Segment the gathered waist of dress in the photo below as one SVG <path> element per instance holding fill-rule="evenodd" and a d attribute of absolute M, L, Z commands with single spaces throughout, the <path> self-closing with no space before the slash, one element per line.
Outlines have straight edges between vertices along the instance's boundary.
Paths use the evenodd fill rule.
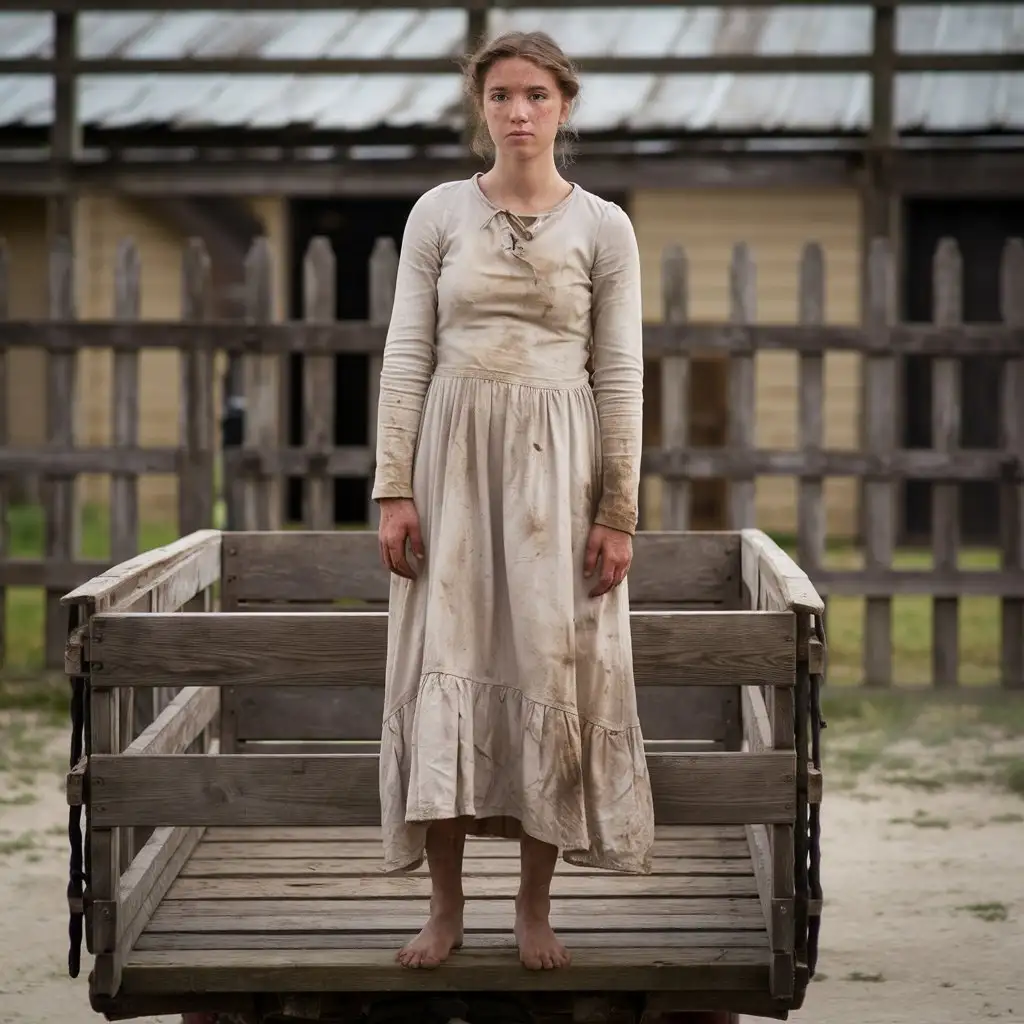
<path fill-rule="evenodd" d="M 456 379 L 468 379 L 547 390 L 574 391 L 590 386 L 589 375 L 584 373 L 569 379 L 553 379 L 472 367 L 437 366 L 433 372 L 433 378 Z"/>

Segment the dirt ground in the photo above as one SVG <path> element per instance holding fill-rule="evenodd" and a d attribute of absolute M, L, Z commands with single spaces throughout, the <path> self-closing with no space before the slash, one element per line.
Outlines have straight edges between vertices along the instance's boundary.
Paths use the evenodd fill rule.
<path fill-rule="evenodd" d="M 915 716 L 885 713 L 836 719 L 827 733 L 826 794 L 823 815 L 823 883 L 826 896 L 818 979 L 812 983 L 804 1009 L 789 1018 L 802 1024 L 964 1024 L 977 1021 L 1024 1022 L 1024 926 L 1024 714 L 960 709 Z M 0 721 L 0 1024 L 89 1024 L 103 1020 L 88 1008 L 86 953 L 79 980 L 67 978 L 67 923 L 65 893 L 68 854 L 64 797 L 65 731 L 20 711 Z"/>

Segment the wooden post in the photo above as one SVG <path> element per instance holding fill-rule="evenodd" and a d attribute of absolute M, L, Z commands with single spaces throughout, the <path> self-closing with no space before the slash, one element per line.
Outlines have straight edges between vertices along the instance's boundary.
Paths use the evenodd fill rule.
<path fill-rule="evenodd" d="M 871 122 L 866 153 L 861 195 L 862 249 L 862 320 L 866 323 L 871 316 L 870 251 L 875 239 L 884 239 L 894 252 L 895 227 L 889 150 L 896 142 L 894 110 L 895 102 L 896 11 L 892 6 L 873 6 L 871 93 Z M 862 448 L 866 448 L 869 429 L 867 407 L 867 369 L 865 360 L 861 358 L 861 403 L 860 435 Z M 866 481 L 860 481 L 859 515 L 861 536 L 865 537 L 869 528 L 866 505 Z"/>
<path fill-rule="evenodd" d="M 866 389 L 864 407 L 867 431 L 866 448 L 869 454 L 884 458 L 890 456 L 894 446 L 895 359 L 888 351 L 888 329 L 892 320 L 891 283 L 892 262 L 890 246 L 883 238 L 872 241 L 869 266 L 870 315 L 868 319 L 868 354 L 866 358 Z M 893 482 L 888 479 L 866 479 L 864 488 L 866 521 L 865 566 L 867 570 L 889 569 L 892 563 L 894 519 Z M 870 686 L 890 686 L 892 678 L 891 597 L 866 597 L 863 658 L 865 683 Z"/>
<path fill-rule="evenodd" d="M 661 360 L 661 444 L 663 449 L 685 449 L 689 446 L 690 394 L 690 357 L 686 354 L 666 356 Z M 664 310 L 663 317 L 665 324 L 683 325 L 688 320 L 688 267 L 685 254 L 679 245 L 671 245 L 664 250 L 662 258 L 662 290 Z M 663 529 L 684 531 L 690 528 L 692 499 L 690 481 L 683 477 L 664 481 L 661 516 Z"/>
<path fill-rule="evenodd" d="M 754 448 L 756 416 L 755 359 L 754 352 L 731 355 L 729 367 L 729 444 L 737 454 L 749 453 Z M 730 322 L 740 325 L 751 324 L 756 321 L 756 270 L 748 245 L 741 242 L 734 247 L 730 271 Z M 735 530 L 756 526 L 755 479 L 752 475 L 747 477 L 733 476 L 729 488 L 730 529 Z"/>
<path fill-rule="evenodd" d="M 179 532 L 184 535 L 213 526 L 215 434 L 214 415 L 214 351 L 208 346 L 195 346 L 181 351 L 181 418 L 179 433 L 184 458 L 179 481 Z M 193 238 L 189 242 L 184 255 L 182 270 L 182 315 L 187 322 L 198 323 L 208 319 L 212 292 L 211 264 L 205 244 L 201 239 Z M 189 610 L 202 610 L 203 597 L 199 595 Z"/>
<path fill-rule="evenodd" d="M 243 391 L 245 402 L 245 426 L 243 454 L 259 457 L 277 450 L 280 439 L 278 425 L 280 406 L 278 392 L 279 361 L 276 356 L 256 353 L 242 356 Z M 281 475 L 266 473 L 261 467 L 247 466 L 243 471 L 242 490 L 243 498 L 242 530 L 272 530 L 281 528 L 282 510 Z M 256 240 L 246 260 L 246 277 L 245 302 L 247 323 L 266 324 L 273 320 L 273 274 L 272 255 L 268 239 L 264 237 Z"/>
<path fill-rule="evenodd" d="M 114 447 L 132 449 L 138 444 L 139 395 L 138 351 L 118 349 L 113 356 L 112 437 Z M 111 561 L 115 564 L 128 560 L 138 553 L 139 528 L 138 511 L 138 476 L 132 473 L 117 472 L 111 475 L 110 492 L 110 537 Z M 138 249 L 132 240 L 124 240 L 118 245 L 115 267 L 114 316 L 119 322 L 132 323 L 138 320 L 140 312 L 140 263 Z M 120 738 L 123 745 L 130 743 L 154 718 L 153 693 L 136 693 L 134 688 L 125 688 L 118 696 Z M 121 864 L 130 864 L 135 854 L 135 832 L 130 828 L 121 828 L 119 832 Z"/>
<path fill-rule="evenodd" d="M 328 471 L 328 460 L 333 447 L 335 410 L 334 358 L 330 355 L 306 354 L 303 365 L 304 379 L 305 447 L 310 459 L 306 483 L 306 507 L 304 519 L 309 530 L 324 531 L 334 528 L 334 493 L 333 480 Z M 334 253 L 327 237 L 317 237 L 311 241 L 304 260 L 303 276 L 304 294 L 304 315 L 307 322 L 325 324 L 334 321 L 336 312 L 336 273 Z"/>
<path fill-rule="evenodd" d="M 1002 400 L 1002 427 L 1004 452 L 1012 459 L 1018 475 L 1024 465 L 1024 355 L 1008 360 L 1003 377 Z M 1001 603 L 1001 671 L 1003 687 L 1024 690 L 1024 600 L 1017 598 L 1004 598 Z M 1019 573 L 1024 572 L 1024 486 L 1019 479 L 1008 479 L 1001 487 L 1002 569 Z M 1002 316 L 1007 325 L 1024 326 L 1024 239 L 1013 239 L 1007 245 L 1003 254 L 1001 278 Z"/>
<path fill-rule="evenodd" d="M 934 360 L 932 375 L 932 420 L 933 448 L 944 453 L 954 453 L 959 446 L 961 409 L 960 361 L 952 356 Z M 937 248 L 933 264 L 933 320 L 937 327 L 953 327 L 962 324 L 963 308 L 962 285 L 963 274 L 961 255 L 954 239 L 944 239 Z M 960 539 L 959 488 L 956 482 L 937 482 L 932 487 L 932 537 L 933 567 L 936 572 L 955 572 L 958 566 L 958 551 Z M 940 689 L 957 686 L 959 670 L 959 601 L 957 597 L 938 596 L 933 599 L 932 675 L 934 685 Z"/>
<path fill-rule="evenodd" d="M 0 343 L 0 451 L 7 447 L 8 440 L 8 368 L 6 347 Z M 10 275 L 10 262 L 6 242 L 0 237 L 0 324 L 9 317 Z M 0 474 L 0 568 L 4 565 L 9 557 L 8 502 L 8 480 Z M 0 580 L 0 670 L 6 664 L 6 585 Z"/>
<path fill-rule="evenodd" d="M 79 551 L 79 519 L 76 506 L 76 481 L 74 473 L 47 477 L 44 488 L 46 527 L 45 557 L 49 562 L 70 564 L 74 561 Z M 49 351 L 47 362 L 47 434 L 49 443 L 57 449 L 71 450 L 74 446 L 76 402 L 77 352 L 66 351 Z M 52 320 L 69 321 L 76 319 L 75 287 L 75 263 L 70 240 L 58 237 L 51 250 L 49 272 L 49 311 Z M 45 600 L 45 664 L 48 669 L 63 669 L 68 617 L 61 606 L 62 588 L 48 587 Z"/>
<path fill-rule="evenodd" d="M 394 302 L 398 263 L 398 254 L 393 238 L 377 238 L 372 251 L 369 269 L 370 285 L 369 308 L 370 322 L 377 325 L 388 326 Z M 383 357 L 382 351 L 370 354 L 368 362 L 368 443 L 371 455 L 371 460 L 375 461 L 379 391 Z M 370 527 L 376 528 L 379 522 L 379 507 L 369 496 L 372 491 L 372 481 L 367 482 L 367 517 Z"/>
<path fill-rule="evenodd" d="M 798 492 L 798 556 L 801 567 L 813 581 L 823 566 L 826 532 L 822 476 L 806 475 L 800 478 Z M 799 445 L 805 457 L 821 454 L 824 443 L 823 420 L 824 398 L 824 357 L 821 353 L 802 353 L 799 358 Z M 825 262 L 823 249 L 818 243 L 808 243 L 802 253 L 799 278 L 799 318 L 802 325 L 823 326 L 825 318 Z"/>

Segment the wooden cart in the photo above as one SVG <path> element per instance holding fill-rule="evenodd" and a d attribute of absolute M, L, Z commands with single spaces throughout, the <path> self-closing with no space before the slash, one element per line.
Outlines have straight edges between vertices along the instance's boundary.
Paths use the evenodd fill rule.
<path fill-rule="evenodd" d="M 116 567 L 64 597 L 71 616 L 66 667 L 72 681 L 70 971 L 76 976 L 82 932 L 92 955 L 90 1005 L 109 1019 L 208 1011 L 250 1024 L 262 1021 L 511 1021 L 563 1016 L 575 1022 L 656 1020 L 698 1010 L 780 1017 L 801 1004 L 814 966 L 820 910 L 817 806 L 821 798 L 818 695 L 825 653 L 821 600 L 799 567 L 759 530 L 729 533 L 642 533 L 637 537 L 630 586 L 635 672 L 659 826 L 653 875 L 623 876 L 559 865 L 554 882 L 553 922 L 574 952 L 571 968 L 536 974 L 520 967 L 510 936 L 518 850 L 502 840 L 469 840 L 467 852 L 467 946 L 436 971 L 408 971 L 394 963 L 394 951 L 425 919 L 429 889 L 425 869 L 403 878 L 380 874 L 378 757 L 386 644 L 388 580 L 369 532 L 196 533 Z"/>

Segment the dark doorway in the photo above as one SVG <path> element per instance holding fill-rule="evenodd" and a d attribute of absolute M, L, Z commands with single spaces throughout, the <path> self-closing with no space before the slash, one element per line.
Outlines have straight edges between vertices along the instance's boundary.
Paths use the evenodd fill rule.
<path fill-rule="evenodd" d="M 319 235 L 330 239 L 336 263 L 336 317 L 340 320 L 367 320 L 369 316 L 369 260 L 374 243 L 379 237 L 391 237 L 399 247 L 407 218 L 416 196 L 400 196 L 380 198 L 304 199 L 291 201 L 291 317 L 297 320 L 303 317 L 303 260 L 310 241 Z M 367 355 L 341 355 L 335 358 L 335 407 L 334 444 L 340 446 L 366 446 L 369 437 L 368 362 Z M 371 480 L 360 478 L 336 478 L 334 486 L 334 518 L 336 523 L 355 524 L 366 523 Z M 303 445 L 303 356 L 292 355 L 289 367 L 288 444 Z M 288 485 L 286 519 L 294 524 L 303 520 L 304 480 L 291 477 Z"/>
<path fill-rule="evenodd" d="M 905 203 L 903 318 L 911 322 L 929 322 L 932 318 L 933 285 L 932 263 L 936 247 L 944 237 L 956 239 L 964 262 L 963 295 L 965 323 L 1000 321 L 1000 264 L 1006 240 L 1024 235 L 1024 200 L 928 200 L 909 200 Z M 961 360 L 961 447 L 987 450 L 1000 447 L 999 423 L 1001 360 L 979 356 Z M 907 357 L 903 376 L 904 418 L 901 438 L 906 448 L 930 448 L 932 444 L 932 358 Z M 1000 533 L 998 483 L 991 481 L 962 483 L 960 493 L 960 516 L 962 541 L 975 544 L 997 544 Z M 902 542 L 913 544 L 928 543 L 931 535 L 932 484 L 927 481 L 909 481 L 904 487 L 901 528 Z"/>

